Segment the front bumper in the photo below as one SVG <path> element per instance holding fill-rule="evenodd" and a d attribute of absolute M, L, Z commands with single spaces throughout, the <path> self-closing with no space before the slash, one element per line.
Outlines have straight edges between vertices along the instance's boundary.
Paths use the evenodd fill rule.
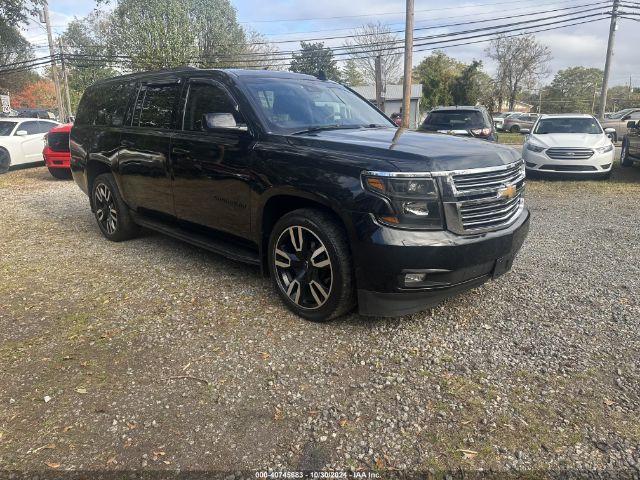
<path fill-rule="evenodd" d="M 523 147 L 523 157 L 527 171 L 549 174 L 599 175 L 606 174 L 611 171 L 615 156 L 615 149 L 609 152 L 600 154 L 596 153 L 588 159 L 584 160 L 563 160 L 553 159 L 546 155 L 545 151 L 541 152 L 534 152 Z"/>
<path fill-rule="evenodd" d="M 446 231 L 410 231 L 381 226 L 368 214 L 352 213 L 357 237 L 352 243 L 358 289 L 359 312 L 363 315 L 376 316 L 397 316 L 412 313 L 436 305 L 446 298 L 479 285 L 508 271 L 524 241 L 529 229 L 530 215 L 526 207 L 516 222 L 501 230 L 473 235 L 459 235 Z M 406 273 L 418 273 L 426 275 L 425 281 L 415 287 L 407 287 L 404 282 Z"/>

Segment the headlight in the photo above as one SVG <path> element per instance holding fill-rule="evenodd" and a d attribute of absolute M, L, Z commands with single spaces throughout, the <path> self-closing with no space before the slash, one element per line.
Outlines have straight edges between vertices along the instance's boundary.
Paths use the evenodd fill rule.
<path fill-rule="evenodd" d="M 525 148 L 531 151 L 538 153 L 543 152 L 545 149 L 545 147 L 529 142 L 528 141 L 525 145 Z"/>
<path fill-rule="evenodd" d="M 368 191 L 386 198 L 392 206 L 393 214 L 377 217 L 380 222 L 395 227 L 411 229 L 423 229 L 434 230 L 443 228 L 440 197 L 435 180 L 431 178 L 408 178 L 389 176 L 382 176 L 373 174 L 363 174 L 363 185 Z"/>
<path fill-rule="evenodd" d="M 596 148 L 596 151 L 600 154 L 611 152 L 614 148 L 613 144 L 609 144 L 609 145 L 602 147 Z"/>

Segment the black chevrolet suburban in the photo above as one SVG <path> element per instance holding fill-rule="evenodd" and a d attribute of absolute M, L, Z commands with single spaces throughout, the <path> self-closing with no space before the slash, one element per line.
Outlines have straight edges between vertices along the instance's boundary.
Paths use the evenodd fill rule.
<path fill-rule="evenodd" d="M 515 150 L 474 139 L 426 135 L 397 128 L 385 115 L 347 87 L 305 75 L 271 71 L 205 70 L 188 68 L 124 76 L 99 82 L 84 92 L 70 139 L 71 167 L 75 181 L 87 195 L 101 231 L 108 240 L 121 241 L 134 237 L 142 226 L 232 258 L 260 266 L 288 307 L 306 320 L 325 321 L 355 309 L 364 315 L 389 316 L 415 312 L 508 271 L 529 230 L 529 213 L 524 204 L 524 164 Z"/>

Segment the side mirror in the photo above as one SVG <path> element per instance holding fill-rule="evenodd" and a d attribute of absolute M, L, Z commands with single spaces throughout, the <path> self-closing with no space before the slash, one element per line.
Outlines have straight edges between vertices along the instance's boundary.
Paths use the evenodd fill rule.
<path fill-rule="evenodd" d="M 628 129 L 632 129 L 637 128 L 637 123 L 634 121 L 628 121 L 626 126 L 627 126 Z"/>
<path fill-rule="evenodd" d="M 204 124 L 207 130 L 217 130 L 221 129 L 232 130 L 237 130 L 246 131 L 247 127 L 242 125 L 238 125 L 234 117 L 231 113 L 208 113 L 204 115 Z"/>
<path fill-rule="evenodd" d="M 521 128 L 520 131 L 522 134 L 530 134 L 531 130 L 532 129 L 526 128 Z"/>
<path fill-rule="evenodd" d="M 15 132 L 15 136 L 27 136 L 28 134 L 29 133 L 25 130 L 19 130 Z"/>
<path fill-rule="evenodd" d="M 604 131 L 605 134 L 611 139 L 615 138 L 616 132 L 617 131 L 613 128 L 605 128 Z"/>

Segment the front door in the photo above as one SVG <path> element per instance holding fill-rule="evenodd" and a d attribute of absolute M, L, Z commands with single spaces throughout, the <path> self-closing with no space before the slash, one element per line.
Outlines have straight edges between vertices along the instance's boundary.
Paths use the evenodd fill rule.
<path fill-rule="evenodd" d="M 34 120 L 32 121 L 24 121 L 17 127 L 16 132 L 26 132 L 26 135 L 20 136 L 21 140 L 21 147 L 24 159 L 21 163 L 18 159 L 14 164 L 23 163 L 29 163 L 43 161 L 44 136 L 49 130 L 58 124 L 51 122 Z"/>
<path fill-rule="evenodd" d="M 246 128 L 243 117 L 235 101 L 225 87 L 211 79 L 191 79 L 188 86 L 183 117 L 183 129 L 173 137 L 171 153 L 174 178 L 173 187 L 176 215 L 179 220 L 245 237 L 250 234 L 250 205 L 251 177 L 249 171 L 250 156 L 254 140 Z M 234 115 L 238 128 L 209 128 L 204 116 L 212 113 L 225 113 Z"/>
<path fill-rule="evenodd" d="M 179 96 L 180 84 L 177 82 L 141 85 L 133 110 L 130 126 L 123 128 L 118 153 L 118 175 L 124 199 L 130 207 L 141 213 L 164 217 L 175 217 L 171 182 L 170 159 L 171 138 L 175 118 L 174 114 Z"/>

